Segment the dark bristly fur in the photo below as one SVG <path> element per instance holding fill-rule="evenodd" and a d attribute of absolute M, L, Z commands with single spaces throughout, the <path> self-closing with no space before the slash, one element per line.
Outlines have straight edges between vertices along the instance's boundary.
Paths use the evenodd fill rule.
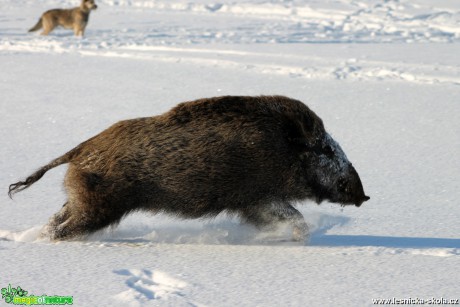
<path fill-rule="evenodd" d="M 338 203 L 359 205 L 369 199 L 364 193 L 359 176 L 338 145 L 326 132 L 321 119 L 300 101 L 280 96 L 247 97 L 243 96 L 224 96 L 197 100 L 180 104 L 167 113 L 158 116 L 121 121 L 43 167 L 23 181 L 10 185 L 9 195 L 22 191 L 38 180 L 50 169 L 64 163 L 70 163 L 64 183 L 69 198 L 61 210 L 53 216 L 48 224 L 48 231 L 51 238 L 57 240 L 83 236 L 118 222 L 125 215 L 136 210 L 146 210 L 154 213 L 163 212 L 184 218 L 213 217 L 224 211 L 239 215 L 242 220 L 262 228 L 283 221 L 291 223 L 294 230 L 294 239 L 303 239 L 307 234 L 307 227 L 301 214 L 291 204 L 296 201 L 311 199 L 318 201 L 327 200 Z"/>

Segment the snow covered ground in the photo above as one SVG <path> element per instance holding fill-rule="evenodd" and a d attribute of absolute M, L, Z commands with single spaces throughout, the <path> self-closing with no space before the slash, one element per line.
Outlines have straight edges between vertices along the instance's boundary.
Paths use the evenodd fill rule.
<path fill-rule="evenodd" d="M 0 287 L 20 286 L 31 294 L 72 295 L 76 306 L 143 305 L 180 306 L 371 306 L 374 299 L 459 299 L 460 233 L 460 103 L 460 4 L 457 0 L 371 1 L 347 0 L 238 1 L 170 0 L 98 0 L 99 9 L 91 14 L 85 38 L 75 38 L 70 31 L 58 30 L 46 38 L 26 32 L 47 8 L 76 6 L 72 0 L 0 0 L 0 174 L 0 207 Z M 344 208 L 326 202 L 319 207 L 309 201 L 298 205 L 313 230 L 310 244 L 270 241 L 256 230 L 224 215 L 210 221 L 182 221 L 163 216 L 131 215 L 116 228 L 93 235 L 84 241 L 54 243 L 36 240 L 39 230 L 66 200 L 61 184 L 67 166 L 56 168 L 29 189 L 9 200 L 6 187 L 119 120 L 163 113 L 181 101 L 226 94 L 241 95 L 280 94 L 303 100 L 323 119 L 327 129 L 341 145 L 359 173 L 370 200 L 359 208 Z"/>

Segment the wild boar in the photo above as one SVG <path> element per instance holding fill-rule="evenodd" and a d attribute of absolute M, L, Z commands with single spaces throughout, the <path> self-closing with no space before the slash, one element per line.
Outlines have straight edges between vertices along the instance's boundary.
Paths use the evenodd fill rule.
<path fill-rule="evenodd" d="M 303 240 L 308 234 L 308 228 L 301 213 L 291 205 L 296 202 L 310 199 L 319 203 L 324 200 L 345 205 L 360 205 L 369 199 L 365 194 L 358 174 L 337 142 L 326 132 L 322 120 L 302 102 L 282 96 L 223 96 L 181 103 L 168 112 L 157 116 L 120 121 L 101 133 L 87 140 L 34 173 L 26 179 L 10 185 L 8 195 L 24 190 L 37 181 L 49 170 L 64 163 L 70 163 L 64 180 L 68 199 L 60 211 L 51 218 L 47 226 L 47 233 L 53 241 L 83 236 L 117 223 L 130 212 L 141 210 L 157 213 L 161 212 L 184 218 L 214 217 L 223 211 L 239 216 L 243 222 L 250 223 L 261 229 L 280 222 L 288 222 L 293 226 L 293 240 Z"/>

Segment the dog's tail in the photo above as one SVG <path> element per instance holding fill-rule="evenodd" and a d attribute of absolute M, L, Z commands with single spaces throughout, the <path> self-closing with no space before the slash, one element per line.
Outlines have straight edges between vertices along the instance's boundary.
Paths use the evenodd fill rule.
<path fill-rule="evenodd" d="M 28 32 L 31 32 L 36 31 L 42 28 L 42 18 L 40 18 L 36 25 L 30 29 L 29 30 Z"/>
<path fill-rule="evenodd" d="M 24 181 L 20 181 L 10 185 L 8 194 L 10 198 L 16 193 L 21 191 L 27 188 L 37 181 L 49 170 L 62 164 L 70 162 L 80 151 L 82 145 L 79 145 L 71 150 L 65 154 L 55 159 L 48 164 L 44 166 L 25 179 Z"/>

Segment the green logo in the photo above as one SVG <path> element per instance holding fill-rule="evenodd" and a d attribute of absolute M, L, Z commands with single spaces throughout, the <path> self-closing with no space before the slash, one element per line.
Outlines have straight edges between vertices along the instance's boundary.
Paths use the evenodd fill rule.
<path fill-rule="evenodd" d="M 6 303 L 10 304 L 19 305 L 67 305 L 65 304 L 73 305 L 73 296 L 51 296 L 43 295 L 39 296 L 31 295 L 27 295 L 29 291 L 26 291 L 19 286 L 16 289 L 9 284 L 7 288 L 1 288 L 2 299 L 4 299 Z"/>

